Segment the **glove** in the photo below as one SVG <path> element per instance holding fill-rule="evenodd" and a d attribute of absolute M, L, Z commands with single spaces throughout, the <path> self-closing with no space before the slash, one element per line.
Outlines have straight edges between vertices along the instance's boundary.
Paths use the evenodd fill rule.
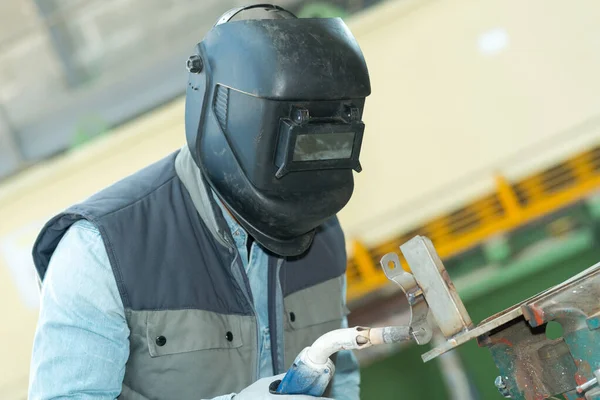
<path fill-rule="evenodd" d="M 327 400 L 327 398 L 321 397 L 316 397 L 304 395 L 288 395 L 271 393 L 271 390 L 275 390 L 278 385 L 274 384 L 270 391 L 271 384 L 277 381 L 281 381 L 285 375 L 285 373 L 276 376 L 260 379 L 237 394 L 233 396 L 233 399 L 238 400 L 312 400 L 321 399 Z"/>

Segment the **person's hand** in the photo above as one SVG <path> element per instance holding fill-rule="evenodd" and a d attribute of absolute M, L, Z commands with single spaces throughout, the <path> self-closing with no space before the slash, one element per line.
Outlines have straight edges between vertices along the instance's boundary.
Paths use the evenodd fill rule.
<path fill-rule="evenodd" d="M 238 400 L 304 400 L 327 399 L 323 397 L 316 397 L 304 395 L 288 395 L 271 393 L 270 388 L 271 384 L 276 381 L 281 381 L 286 374 L 281 374 L 276 376 L 260 379 L 237 394 L 233 396 L 233 399 Z"/>

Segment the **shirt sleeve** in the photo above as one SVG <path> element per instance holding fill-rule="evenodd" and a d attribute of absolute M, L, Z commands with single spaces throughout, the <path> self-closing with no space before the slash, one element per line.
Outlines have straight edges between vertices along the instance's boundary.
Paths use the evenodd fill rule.
<path fill-rule="evenodd" d="M 336 366 L 336 371 L 333 380 L 331 397 L 337 400 L 360 400 L 360 372 L 357 360 L 353 352 L 349 350 L 344 350 L 337 353 Z M 345 306 L 346 300 L 346 291 L 347 285 L 346 278 L 344 275 L 343 282 L 342 301 Z M 344 318 L 340 328 L 348 328 L 348 323 L 347 318 Z"/>
<path fill-rule="evenodd" d="M 29 388 L 29 400 L 41 400 L 71 398 L 75 399 L 114 400 L 120 395 L 129 351 L 129 329 L 125 318 L 124 309 L 102 239 L 96 227 L 87 221 L 79 221 L 70 228 L 60 242 L 50 261 L 48 269 L 42 284 L 40 312 L 33 347 Z"/>

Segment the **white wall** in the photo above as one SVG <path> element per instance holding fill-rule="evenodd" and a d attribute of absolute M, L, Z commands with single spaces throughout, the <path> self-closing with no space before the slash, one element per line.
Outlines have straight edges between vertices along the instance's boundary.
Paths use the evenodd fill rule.
<path fill-rule="evenodd" d="M 357 175 L 355 195 L 341 214 L 347 233 L 363 237 L 368 242 L 378 241 L 399 227 L 407 227 L 427 216 L 441 211 L 491 187 L 493 173 L 497 171 L 513 177 L 538 168 L 547 162 L 586 147 L 600 138 L 600 53 L 598 49 L 600 33 L 600 3 L 593 0 L 570 2 L 555 0 L 520 1 L 516 0 L 456 1 L 431 0 L 419 2 L 401 1 L 363 17 L 363 24 L 355 32 L 365 53 L 372 78 L 372 95 L 367 101 L 365 117 L 367 127 L 361 159 L 364 171 Z M 400 19 L 394 18 L 407 3 L 423 5 L 412 9 Z M 595 125 L 573 129 L 595 117 Z"/>

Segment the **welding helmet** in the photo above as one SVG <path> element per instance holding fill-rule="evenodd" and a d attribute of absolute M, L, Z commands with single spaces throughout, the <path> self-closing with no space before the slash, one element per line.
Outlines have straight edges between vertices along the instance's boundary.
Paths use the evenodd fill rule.
<path fill-rule="evenodd" d="M 360 171 L 359 155 L 364 129 L 362 118 L 365 99 L 370 93 L 370 82 L 366 64 L 358 44 L 343 21 L 338 18 L 314 19 L 300 19 L 282 8 L 272 5 L 254 5 L 231 10 L 224 14 L 196 47 L 187 61 L 189 77 L 186 93 L 185 121 L 187 142 L 193 158 L 209 185 L 242 227 L 267 250 L 282 256 L 298 256 L 309 248 L 317 228 L 337 213 L 349 200 L 353 191 L 353 171 Z"/>

